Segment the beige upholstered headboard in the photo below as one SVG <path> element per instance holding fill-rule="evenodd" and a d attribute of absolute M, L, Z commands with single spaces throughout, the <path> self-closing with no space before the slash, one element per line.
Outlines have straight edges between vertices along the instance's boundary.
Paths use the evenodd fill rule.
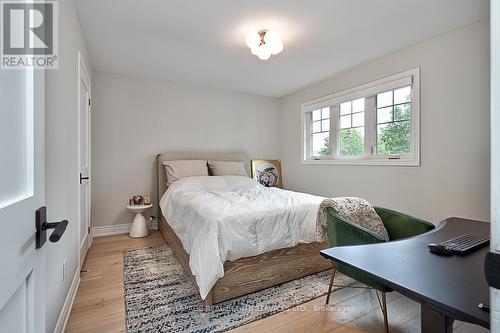
<path fill-rule="evenodd" d="M 251 175 L 250 159 L 244 154 L 205 153 L 166 153 L 164 154 L 157 154 L 157 185 L 158 193 L 157 197 L 158 217 L 162 216 L 161 215 L 161 210 L 159 206 L 159 202 L 161 198 L 167 189 L 167 182 L 165 168 L 163 164 L 164 161 L 173 160 L 201 160 L 230 161 L 243 161 L 246 169 L 249 175 Z"/>

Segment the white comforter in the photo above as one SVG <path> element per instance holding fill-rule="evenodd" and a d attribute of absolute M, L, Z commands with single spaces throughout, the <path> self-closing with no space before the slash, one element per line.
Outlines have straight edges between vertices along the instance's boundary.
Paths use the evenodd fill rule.
<path fill-rule="evenodd" d="M 196 278 L 201 296 L 204 299 L 217 280 L 224 275 L 223 265 L 225 261 L 256 255 L 272 250 L 294 246 L 300 243 L 307 243 L 320 240 L 316 238 L 316 216 L 319 205 L 323 198 L 316 196 L 273 188 L 267 188 L 250 178 L 238 176 L 203 176 L 183 178 L 173 183 L 162 197 L 160 205 L 163 214 L 189 254 L 191 271 Z"/>

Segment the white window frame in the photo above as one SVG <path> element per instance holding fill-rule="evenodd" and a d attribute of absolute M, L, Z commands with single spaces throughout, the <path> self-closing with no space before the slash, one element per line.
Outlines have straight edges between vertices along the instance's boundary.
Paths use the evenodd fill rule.
<path fill-rule="evenodd" d="M 302 164 L 361 165 L 414 166 L 420 166 L 420 68 L 415 68 L 406 71 L 333 94 L 301 104 L 301 160 Z M 365 154 L 361 156 L 349 157 L 337 156 L 337 151 L 338 139 L 334 136 L 337 131 L 337 126 L 333 120 L 337 117 L 338 108 L 332 108 L 330 116 L 331 122 L 330 128 L 331 138 L 330 143 L 331 155 L 325 156 L 309 156 L 311 138 L 308 119 L 310 112 L 319 108 L 336 106 L 344 102 L 362 97 L 366 97 L 366 103 L 373 103 L 372 108 L 365 108 Z M 412 140 L 409 154 L 399 155 L 379 155 L 375 153 L 376 141 L 375 100 L 372 96 L 382 92 L 399 88 L 411 84 L 411 104 Z"/>

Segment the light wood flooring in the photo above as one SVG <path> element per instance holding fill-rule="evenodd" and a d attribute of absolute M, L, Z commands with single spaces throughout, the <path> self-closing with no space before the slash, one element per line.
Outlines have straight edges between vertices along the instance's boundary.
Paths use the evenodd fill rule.
<path fill-rule="evenodd" d="M 86 258 L 81 275 L 81 280 L 66 328 L 66 332 L 97 332 L 102 333 L 125 332 L 125 317 L 123 279 L 122 274 L 123 261 L 122 251 L 126 249 L 146 247 L 166 243 L 160 232 L 153 232 L 150 236 L 140 239 L 133 239 L 123 235 L 95 238 Z M 291 332 L 374 333 L 383 331 L 382 316 L 374 291 L 362 289 L 346 288 L 334 293 L 330 301 L 332 305 L 328 308 L 324 307 L 325 297 L 321 297 L 295 308 L 237 328 L 231 332 Z M 397 293 L 388 293 L 390 333 L 411 332 L 420 332 L 420 310 L 418 304 Z M 477 326 L 455 321 L 455 333 L 481 333 L 489 331 Z"/>

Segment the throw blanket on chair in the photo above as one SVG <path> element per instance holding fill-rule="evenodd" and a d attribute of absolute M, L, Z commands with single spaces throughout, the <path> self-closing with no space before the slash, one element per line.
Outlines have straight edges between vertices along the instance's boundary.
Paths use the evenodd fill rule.
<path fill-rule="evenodd" d="M 338 198 L 324 199 L 321 203 L 318 210 L 316 225 L 317 225 L 317 233 L 318 239 L 327 239 L 327 217 L 326 208 L 332 208 L 336 211 L 338 215 L 351 222 L 367 229 L 378 235 L 387 241 L 390 240 L 386 229 L 382 221 L 370 203 L 364 199 L 353 197 L 340 197 Z"/>

